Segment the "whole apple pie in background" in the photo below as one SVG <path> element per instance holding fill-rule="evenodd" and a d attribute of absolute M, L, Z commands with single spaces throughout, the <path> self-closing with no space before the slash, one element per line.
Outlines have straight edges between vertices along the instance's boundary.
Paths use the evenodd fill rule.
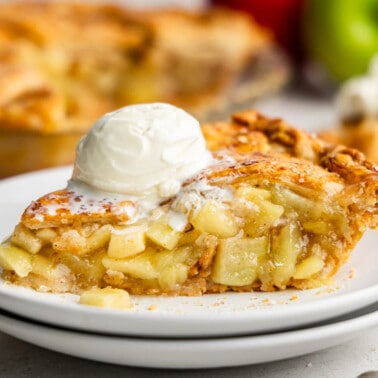
<path fill-rule="evenodd" d="M 270 35 L 246 15 L 223 9 L 210 9 L 201 13 L 190 13 L 183 11 L 136 12 L 115 6 L 96 4 L 76 4 L 57 2 L 0 4 L 0 177 L 55 165 L 73 163 L 74 147 L 79 139 L 99 116 L 127 104 L 154 101 L 163 101 L 176 104 L 204 119 L 210 116 L 213 111 L 225 109 L 234 103 L 261 96 L 282 87 L 288 76 L 286 63 L 276 49 Z"/>
<path fill-rule="evenodd" d="M 178 192 L 158 205 L 148 217 L 138 217 L 138 205 L 132 201 L 123 201 L 104 195 L 104 198 L 81 195 L 66 189 L 47 194 L 34 202 L 26 209 L 12 236 L 0 246 L 0 263 L 4 269 L 3 277 L 9 281 L 43 291 L 80 293 L 94 287 L 97 299 L 113 289 L 123 289 L 132 294 L 197 295 L 230 291 L 244 292 L 282 290 L 286 288 L 306 289 L 329 283 L 330 279 L 347 260 L 352 250 L 367 228 L 378 229 L 378 171 L 360 152 L 338 145 L 328 144 L 277 119 L 269 119 L 252 110 L 233 114 L 231 121 L 204 124 L 202 128 L 208 148 L 215 159 L 214 163 L 184 182 Z M 172 214 L 184 221 L 179 228 L 172 226 Z M 108 288 L 103 293 L 97 288 Z"/>

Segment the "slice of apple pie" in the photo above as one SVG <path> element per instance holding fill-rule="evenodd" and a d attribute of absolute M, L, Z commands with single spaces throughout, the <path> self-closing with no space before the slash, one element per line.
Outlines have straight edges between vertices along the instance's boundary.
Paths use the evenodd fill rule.
<path fill-rule="evenodd" d="M 12 235 L 0 248 L 0 263 L 3 268 L 3 277 L 11 282 L 44 291 L 80 293 L 87 289 L 111 287 L 125 290 L 132 294 L 157 295 L 197 295 L 230 291 L 272 291 L 291 287 L 304 289 L 326 284 L 342 264 L 346 262 L 353 248 L 367 228 L 378 229 L 378 171 L 360 152 L 340 146 L 328 144 L 302 131 L 292 128 L 280 120 L 267 118 L 254 111 L 244 111 L 233 116 L 231 121 L 203 125 L 202 130 L 213 159 L 210 164 L 187 179 L 175 194 L 165 199 L 144 216 L 136 201 L 107 193 L 92 195 L 90 191 L 79 193 L 69 187 L 46 195 L 31 204 L 24 212 Z"/>

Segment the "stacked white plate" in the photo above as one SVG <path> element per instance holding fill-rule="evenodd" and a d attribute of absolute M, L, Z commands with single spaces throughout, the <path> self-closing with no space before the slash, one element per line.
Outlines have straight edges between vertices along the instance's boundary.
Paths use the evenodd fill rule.
<path fill-rule="evenodd" d="M 200 368 L 243 365 L 270 361 L 302 355 L 345 342 L 364 331 L 378 326 L 378 275 L 376 269 L 378 265 L 378 234 L 368 231 L 352 255 L 350 261 L 340 270 L 331 286 L 305 291 L 292 290 L 272 293 L 230 293 L 192 298 L 182 297 L 133 297 L 133 308 L 129 310 L 110 310 L 78 305 L 78 296 L 40 293 L 0 281 L 0 330 L 21 339 L 49 349 L 80 357 L 111 363 L 148 367 L 183 368 Z M 59 168 L 11 178 L 0 182 L 0 237 L 4 238 L 11 232 L 23 209 L 31 200 L 49 191 L 65 187 L 72 168 Z"/>

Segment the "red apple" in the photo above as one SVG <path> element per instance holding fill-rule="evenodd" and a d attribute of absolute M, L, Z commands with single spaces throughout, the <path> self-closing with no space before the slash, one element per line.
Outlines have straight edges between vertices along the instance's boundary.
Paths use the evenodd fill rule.
<path fill-rule="evenodd" d="M 224 0 L 214 0 L 215 4 L 224 6 L 248 12 L 252 15 L 257 22 L 273 31 L 274 34 L 278 42 L 288 50 L 293 56 L 298 57 L 300 54 L 301 48 L 300 33 L 300 21 L 302 8 L 304 0 Z"/>

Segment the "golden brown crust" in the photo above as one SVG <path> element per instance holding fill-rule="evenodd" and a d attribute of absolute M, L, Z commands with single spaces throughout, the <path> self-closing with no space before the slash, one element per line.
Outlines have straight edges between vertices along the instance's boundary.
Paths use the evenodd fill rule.
<path fill-rule="evenodd" d="M 238 125 L 248 127 L 248 131 L 258 131 L 266 136 L 272 149 L 281 153 L 284 152 L 291 156 L 308 161 L 326 168 L 339 174 L 345 179 L 363 175 L 367 175 L 376 174 L 377 169 L 372 162 L 367 159 L 363 154 L 356 150 L 339 144 L 333 144 L 325 142 L 321 139 L 306 132 L 290 126 L 280 119 L 271 119 L 263 116 L 257 112 L 252 110 L 248 110 L 233 115 L 232 119 Z M 337 165 L 335 161 L 339 162 Z"/>
<path fill-rule="evenodd" d="M 247 182 L 254 185 L 264 182 L 283 185 L 298 193 L 317 200 L 330 195 L 337 195 L 339 199 L 359 212 L 365 223 L 372 228 L 377 228 L 378 206 L 377 198 L 378 188 L 378 172 L 374 165 L 365 159 L 364 155 L 355 150 L 341 146 L 328 144 L 306 132 L 296 129 L 277 119 L 269 119 L 252 110 L 248 110 L 233 115 L 231 122 L 207 124 L 203 126 L 203 131 L 209 147 L 220 162 L 204 170 L 187 182 L 184 186 L 205 178 L 210 185 L 236 187 L 240 184 Z M 70 202 L 67 198 L 68 194 L 65 190 L 43 197 L 31 205 L 23 215 L 22 222 L 30 228 L 48 227 L 53 222 L 54 226 L 61 219 L 71 224 L 75 218 L 75 214 L 70 214 Z M 53 199 L 63 206 L 56 218 L 45 218 L 40 216 L 48 214 Z M 89 213 L 84 216 L 84 221 L 98 221 L 101 217 L 97 212 Z M 70 215 L 60 219 L 60 212 Z M 77 213 L 76 217 L 83 217 Z"/>
<path fill-rule="evenodd" d="M 117 201 L 108 197 L 98 200 L 88 199 L 67 190 L 63 189 L 48 194 L 33 202 L 25 211 L 22 217 L 22 223 L 31 229 L 35 229 L 49 227 L 56 227 L 64 225 L 75 225 L 79 226 L 86 223 L 96 222 L 100 224 L 113 223 L 111 224 L 124 223 L 131 219 L 136 214 L 136 208 L 135 204 L 129 201 Z"/>
<path fill-rule="evenodd" d="M 128 14 L 116 7 L 103 5 L 52 3 L 34 3 L 1 4 L 0 17 L 0 55 L 2 70 L 0 74 L 0 81 L 8 80 L 6 87 L 8 91 L 0 93 L 0 124 L 3 129 L 23 129 L 47 133 L 64 132 L 68 130 L 83 131 L 87 129 L 91 122 L 104 112 L 112 109 L 117 103 L 105 101 L 113 84 L 97 82 L 106 80 L 113 73 L 120 75 L 130 56 L 146 42 L 149 27 L 129 21 Z M 58 99 L 54 102 L 48 101 L 51 97 Z M 43 115 L 49 109 L 49 118 Z M 125 58 L 121 57 L 121 52 L 125 52 Z M 100 94 L 99 90 L 103 90 L 107 93 Z M 28 108 L 31 103 L 33 107 L 32 111 Z"/>

